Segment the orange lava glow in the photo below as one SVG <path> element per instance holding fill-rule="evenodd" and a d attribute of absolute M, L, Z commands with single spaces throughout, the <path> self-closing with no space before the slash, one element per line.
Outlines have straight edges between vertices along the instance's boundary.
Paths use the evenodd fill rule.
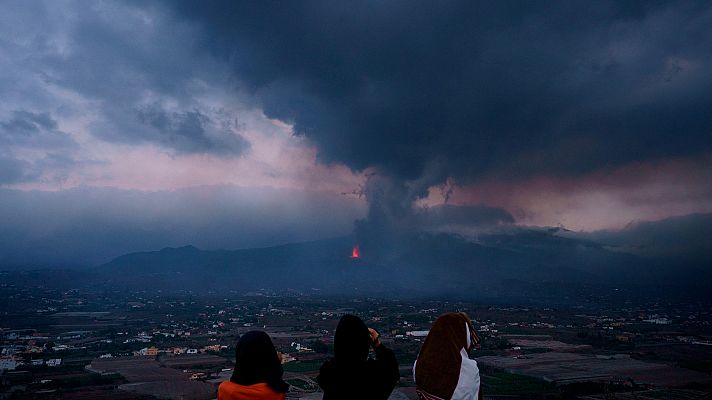
<path fill-rule="evenodd" d="M 352 251 L 351 258 L 355 259 L 360 258 L 360 253 L 358 245 L 354 245 L 352 249 Z"/>

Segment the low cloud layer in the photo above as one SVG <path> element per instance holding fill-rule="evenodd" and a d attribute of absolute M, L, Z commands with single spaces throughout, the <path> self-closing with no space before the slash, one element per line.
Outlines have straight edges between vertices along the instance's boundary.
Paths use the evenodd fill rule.
<path fill-rule="evenodd" d="M 569 235 L 594 241 L 604 244 L 611 250 L 635 254 L 647 257 L 668 259 L 681 267 L 686 267 L 692 265 L 705 269 L 709 269 L 709 261 L 712 257 L 712 213 L 706 214 L 695 214 L 679 217 L 672 217 L 657 221 L 643 221 L 632 223 L 620 230 L 604 230 L 587 233 L 570 233 Z"/>
<path fill-rule="evenodd" d="M 17 267 L 77 266 L 101 263 L 128 252 L 154 250 L 169 246 L 193 245 L 205 249 L 232 249 L 267 246 L 350 234 L 353 228 L 353 221 L 364 214 L 364 204 L 357 200 L 326 193 L 271 189 L 228 187 L 197 188 L 174 191 L 150 192 L 89 188 L 80 188 L 58 192 L 0 190 L 0 268 Z"/>

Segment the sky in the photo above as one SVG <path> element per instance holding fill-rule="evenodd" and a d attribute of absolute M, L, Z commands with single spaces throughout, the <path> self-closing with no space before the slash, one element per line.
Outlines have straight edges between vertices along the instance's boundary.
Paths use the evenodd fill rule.
<path fill-rule="evenodd" d="M 561 226 L 577 231 L 617 230 L 635 223 L 712 211 L 712 6 L 703 1 L 550 1 L 546 2 L 308 1 L 293 2 L 189 1 L 55 1 L 0 2 L 0 183 L 0 263 L 99 263 L 126 252 L 189 244 L 209 249 L 263 246 L 349 234 L 360 226 L 435 226 L 453 222 Z"/>

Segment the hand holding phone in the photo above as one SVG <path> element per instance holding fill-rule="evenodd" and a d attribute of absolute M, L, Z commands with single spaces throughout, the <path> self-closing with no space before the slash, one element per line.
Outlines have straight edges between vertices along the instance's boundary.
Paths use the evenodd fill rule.
<path fill-rule="evenodd" d="M 380 333 L 376 330 L 372 328 L 368 328 L 371 340 L 371 344 L 374 349 L 380 345 L 381 344 L 379 339 L 380 337 Z"/>

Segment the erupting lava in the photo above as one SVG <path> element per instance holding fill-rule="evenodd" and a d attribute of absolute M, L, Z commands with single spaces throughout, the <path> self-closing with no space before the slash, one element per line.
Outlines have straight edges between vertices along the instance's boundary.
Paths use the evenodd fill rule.
<path fill-rule="evenodd" d="M 356 259 L 360 258 L 360 253 L 358 245 L 354 245 L 352 249 L 351 259 Z"/>

